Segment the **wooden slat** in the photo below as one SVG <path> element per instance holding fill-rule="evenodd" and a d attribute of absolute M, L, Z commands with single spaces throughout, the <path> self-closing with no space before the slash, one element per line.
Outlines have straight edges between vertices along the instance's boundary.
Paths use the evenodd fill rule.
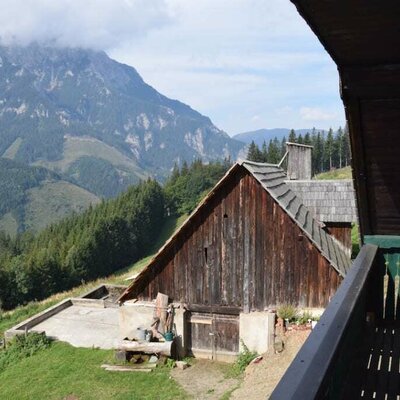
<path fill-rule="evenodd" d="M 393 328 L 394 332 L 393 344 L 391 356 L 391 366 L 389 374 L 389 381 L 387 390 L 388 396 L 388 400 L 397 400 L 397 396 L 400 395 L 400 365 L 399 361 L 400 357 L 400 328 Z"/>
<path fill-rule="evenodd" d="M 380 362 L 379 369 L 379 373 L 377 385 L 376 390 L 377 394 L 376 399 L 380 399 L 385 400 L 388 388 L 389 378 L 390 375 L 389 370 L 391 359 L 392 348 L 394 340 L 393 329 L 389 327 L 385 328 L 384 341 Z"/>
<path fill-rule="evenodd" d="M 363 397 L 368 399 L 375 398 L 376 394 L 377 387 L 379 375 L 380 374 L 378 368 L 380 364 L 383 352 L 384 334 L 385 328 L 377 327 L 373 344 L 370 351 L 370 357 L 367 368 L 366 381 L 362 388 L 363 390 Z"/>
<path fill-rule="evenodd" d="M 342 397 L 343 400 L 348 399 L 357 399 L 361 398 L 362 386 L 364 386 L 366 381 L 366 377 L 368 372 L 368 368 L 370 360 L 371 350 L 375 337 L 375 327 L 366 327 L 365 343 L 361 344 L 356 354 L 356 359 L 353 359 L 352 363 L 349 370 L 349 374 L 345 382 Z"/>

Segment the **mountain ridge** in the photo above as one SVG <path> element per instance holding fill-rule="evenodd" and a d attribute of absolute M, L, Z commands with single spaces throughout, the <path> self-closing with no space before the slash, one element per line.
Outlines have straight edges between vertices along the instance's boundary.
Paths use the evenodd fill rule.
<path fill-rule="evenodd" d="M 239 133 L 232 136 L 235 139 L 243 142 L 249 145 L 253 140 L 260 148 L 265 140 L 268 146 L 269 141 L 274 139 L 275 137 L 279 140 L 281 140 L 285 137 L 288 138 L 291 129 L 287 128 L 273 128 L 269 129 L 261 129 Z M 326 130 L 322 129 L 308 128 L 310 129 L 295 129 L 296 135 L 300 134 L 304 136 L 308 132 L 311 134 L 313 130 L 322 132 L 326 132 Z"/>
<path fill-rule="evenodd" d="M 62 158 L 65 136 L 92 136 L 113 147 L 130 158 L 141 169 L 157 177 L 167 176 L 175 162 L 179 164 L 201 157 L 205 161 L 227 157 L 235 159 L 243 144 L 232 139 L 224 132 L 213 125 L 210 119 L 177 100 L 167 98 L 145 82 L 134 68 L 110 59 L 105 53 L 91 50 L 51 48 L 33 44 L 27 47 L 0 47 L 0 67 L 1 71 L 0 88 L 5 95 L 0 101 L 0 126 L 5 133 L 0 136 L 0 154 L 4 153 L 18 137 L 23 139 L 15 156 L 19 161 L 31 163 L 41 160 L 54 161 Z"/>

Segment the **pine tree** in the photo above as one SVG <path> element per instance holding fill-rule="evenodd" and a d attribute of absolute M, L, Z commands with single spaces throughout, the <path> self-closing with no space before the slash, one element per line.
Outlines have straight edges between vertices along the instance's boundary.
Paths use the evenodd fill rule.
<path fill-rule="evenodd" d="M 281 141 L 281 144 L 280 149 L 281 147 L 280 155 L 281 159 L 283 158 L 286 152 L 286 143 L 287 141 L 285 136 L 284 136 Z"/>
<path fill-rule="evenodd" d="M 263 155 L 258 146 L 252 141 L 249 147 L 247 158 L 250 161 L 259 162 L 263 162 Z"/>
<path fill-rule="evenodd" d="M 350 165 L 351 155 L 350 141 L 348 125 L 346 123 L 344 130 L 342 138 L 343 138 L 343 145 L 342 143 L 343 150 L 343 154 L 344 166 L 346 166 Z"/>
<path fill-rule="evenodd" d="M 295 129 L 291 129 L 289 134 L 288 141 L 288 142 L 295 143 L 296 143 L 296 134 L 294 130 Z"/>
<path fill-rule="evenodd" d="M 254 141 L 253 140 L 249 146 L 249 147 L 247 155 L 247 160 L 252 161 L 256 161 L 257 157 L 257 147 Z"/>
<path fill-rule="evenodd" d="M 264 139 L 261 152 L 262 154 L 262 162 L 268 162 L 268 151 L 267 146 L 265 141 Z"/>
<path fill-rule="evenodd" d="M 309 132 L 307 132 L 304 137 L 304 142 L 302 142 L 306 145 L 312 145 L 311 136 Z"/>
<path fill-rule="evenodd" d="M 280 147 L 278 139 L 275 136 L 275 139 L 269 141 L 268 150 L 268 162 L 274 164 L 275 164 L 279 163 L 280 159 Z"/>
<path fill-rule="evenodd" d="M 342 169 L 343 165 L 343 131 L 341 127 L 339 127 L 338 131 L 337 131 L 335 143 L 336 143 L 335 147 L 335 151 L 337 158 L 337 166 Z"/>
<path fill-rule="evenodd" d="M 333 159 L 334 143 L 333 132 L 332 128 L 330 128 L 325 142 L 324 151 L 324 159 L 326 167 L 330 170 L 332 170 L 333 166 Z"/>

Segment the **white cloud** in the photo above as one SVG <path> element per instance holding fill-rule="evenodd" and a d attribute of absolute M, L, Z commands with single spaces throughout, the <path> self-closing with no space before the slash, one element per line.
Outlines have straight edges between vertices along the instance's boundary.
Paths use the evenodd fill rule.
<path fill-rule="evenodd" d="M 301 107 L 300 110 L 300 115 L 302 120 L 307 121 L 314 121 L 318 122 L 329 121 L 334 119 L 337 117 L 337 113 L 325 111 L 320 108 L 316 107 Z"/>
<path fill-rule="evenodd" d="M 28 44 L 33 41 L 52 43 L 52 45 L 85 47 L 104 50 L 114 47 L 127 40 L 143 36 L 153 29 L 158 29 L 172 20 L 166 4 L 164 0 L 153 0 L 151 2 L 144 0 L 50 0 L 1 0 L 0 35 L 3 44 Z"/>
<path fill-rule="evenodd" d="M 300 128 L 304 123 L 308 127 L 320 121 L 335 127 L 344 122 L 343 108 L 339 98 L 337 71 L 332 61 L 302 18 L 289 0 L 77 0 L 1 0 L 0 37 L 8 42 L 27 43 L 31 41 L 49 41 L 57 45 L 78 46 L 105 50 L 115 59 L 135 67 L 145 80 L 163 94 L 184 102 L 211 118 L 219 127 L 231 133 L 261 128 L 284 127 Z M 260 117 L 256 122 L 254 116 Z"/>

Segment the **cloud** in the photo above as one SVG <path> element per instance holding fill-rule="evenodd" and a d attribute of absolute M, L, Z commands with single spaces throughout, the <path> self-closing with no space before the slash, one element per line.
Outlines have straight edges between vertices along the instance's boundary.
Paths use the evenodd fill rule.
<path fill-rule="evenodd" d="M 316 107 L 301 107 L 300 110 L 300 115 L 302 120 L 307 121 L 320 121 L 320 122 L 333 120 L 337 117 L 337 113 L 325 111 L 320 108 Z"/>
<path fill-rule="evenodd" d="M 145 81 L 167 96 L 184 102 L 211 118 L 219 127 L 231 133 L 250 130 L 256 128 L 317 126 L 324 125 L 338 126 L 344 122 L 343 107 L 339 97 L 337 71 L 335 65 L 290 1 L 286 0 L 64 0 L 1 0 L 0 37 L 8 43 L 26 44 L 32 41 L 45 42 L 61 46 L 82 47 L 105 50 L 113 58 L 136 68 Z"/>
<path fill-rule="evenodd" d="M 25 45 L 33 41 L 49 43 L 60 46 L 81 47 L 105 50 L 116 46 L 127 40 L 144 36 L 150 31 L 164 26 L 172 21 L 165 0 L 99 0 L 2 0 L 0 18 L 0 36 L 2 43 Z"/>

